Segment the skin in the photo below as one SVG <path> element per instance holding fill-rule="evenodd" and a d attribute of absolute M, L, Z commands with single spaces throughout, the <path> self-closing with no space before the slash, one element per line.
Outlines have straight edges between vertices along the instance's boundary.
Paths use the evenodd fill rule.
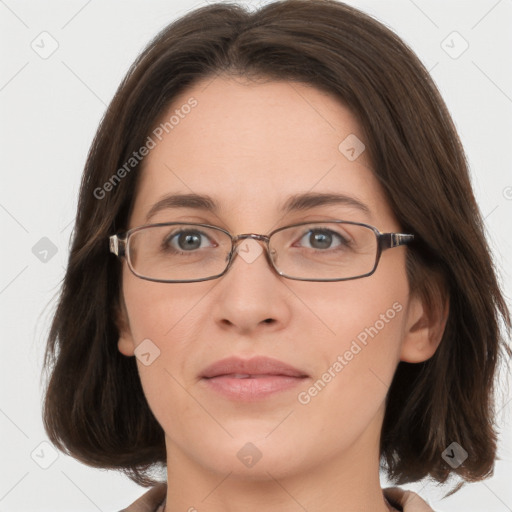
<path fill-rule="evenodd" d="M 130 358 L 142 340 L 149 338 L 161 352 L 149 367 L 137 362 L 146 399 L 166 435 L 168 486 L 166 511 L 232 512 L 237 511 L 293 512 L 304 509 L 317 512 L 388 511 L 379 482 L 379 443 L 386 395 L 399 361 L 420 362 L 433 356 L 444 328 L 444 319 L 429 313 L 419 298 L 410 295 L 405 269 L 406 248 L 400 247 L 385 251 L 374 275 L 351 281 L 326 283 L 293 281 L 274 274 L 263 255 L 249 263 L 237 256 L 230 272 L 216 280 L 192 283 L 155 283 L 134 277 L 124 261 L 122 288 L 124 308 L 118 321 L 120 330 L 119 351 Z M 222 76 L 195 84 L 174 101 L 164 119 L 193 96 L 199 103 L 146 157 L 128 227 L 143 225 L 149 209 L 168 192 L 207 194 L 221 205 L 217 214 L 188 208 L 159 211 L 150 222 L 204 222 L 226 228 L 232 233 L 268 233 L 277 227 L 308 220 L 351 220 L 375 225 L 382 233 L 401 231 L 373 172 L 367 151 L 351 163 L 337 148 L 349 133 L 364 141 L 364 134 L 352 113 L 337 98 L 307 85 L 282 81 L 256 82 Z M 211 363 L 234 354 L 243 357 L 265 355 L 287 362 L 311 376 L 299 389 L 276 394 L 259 402 L 234 402 L 207 389 L 200 381 L 199 372 Z M 397 301 L 403 309 L 307 404 L 298 403 L 297 392 L 308 389 L 350 346 L 359 333 L 376 322 Z M 278 208 L 291 194 L 311 191 L 344 193 L 367 204 L 370 215 L 344 205 L 323 206 L 282 216 Z M 251 469 L 242 464 L 236 453 L 250 441 L 263 455 Z"/>

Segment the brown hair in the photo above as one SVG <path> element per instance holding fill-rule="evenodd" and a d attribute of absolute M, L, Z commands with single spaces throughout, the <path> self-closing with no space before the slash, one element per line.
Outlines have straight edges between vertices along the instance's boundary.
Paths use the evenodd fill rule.
<path fill-rule="evenodd" d="M 363 128 L 376 175 L 403 230 L 416 234 L 417 243 L 408 250 L 407 270 L 412 292 L 421 294 L 431 309 L 439 308 L 443 288 L 450 301 L 449 315 L 441 344 L 432 359 L 416 364 L 400 362 L 389 391 L 381 438 L 381 457 L 389 478 L 399 484 L 418 480 L 428 475 L 444 483 L 452 472 L 471 482 L 493 474 L 497 437 L 494 424 L 495 373 L 501 347 L 508 356 L 512 353 L 500 335 L 500 321 L 510 330 L 510 317 L 499 287 L 484 234 L 482 219 L 471 188 L 466 159 L 450 115 L 429 74 L 411 50 L 393 32 L 362 12 L 333 0 L 283 0 L 250 13 L 236 4 L 216 4 L 199 8 L 166 27 L 137 58 L 118 89 L 97 131 L 84 170 L 69 262 L 48 341 L 45 366 L 50 375 L 44 405 L 44 425 L 51 441 L 64 451 L 90 466 L 121 469 L 142 486 L 154 484 L 149 470 L 166 460 L 164 434 L 149 408 L 139 380 L 135 359 L 122 356 L 117 349 L 118 331 L 115 320 L 120 306 L 120 262 L 108 251 L 108 236 L 126 227 L 134 197 L 140 164 L 99 198 L 98 191 L 145 141 L 173 98 L 199 80 L 220 74 L 303 82 L 333 94 L 353 111 Z M 455 440 L 470 454 L 466 461 L 454 470 L 448 466 L 440 455 Z"/>

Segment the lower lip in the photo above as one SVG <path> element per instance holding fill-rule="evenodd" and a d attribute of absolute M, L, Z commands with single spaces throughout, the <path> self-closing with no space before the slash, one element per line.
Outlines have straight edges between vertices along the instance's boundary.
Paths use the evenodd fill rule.
<path fill-rule="evenodd" d="M 304 382 L 305 377 L 295 377 L 280 375 L 275 375 L 259 376 L 251 378 L 237 378 L 227 375 L 217 377 L 201 379 L 209 388 L 231 399 L 243 401 L 249 401 L 261 399 L 268 397 L 276 393 L 286 391 L 294 388 Z"/>

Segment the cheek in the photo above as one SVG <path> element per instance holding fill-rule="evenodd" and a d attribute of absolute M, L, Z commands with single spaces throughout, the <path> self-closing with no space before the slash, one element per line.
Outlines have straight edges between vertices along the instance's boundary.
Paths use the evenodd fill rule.
<path fill-rule="evenodd" d="M 355 429 L 362 428 L 376 412 L 384 400 L 390 385 L 399 360 L 401 344 L 404 336 L 404 326 L 409 288 L 402 260 L 400 253 L 392 260 L 381 260 L 378 270 L 373 276 L 357 280 L 337 283 L 331 288 L 324 287 L 321 292 L 309 292 L 309 303 L 318 305 L 316 313 L 323 325 L 317 323 L 322 333 L 310 354 L 312 360 L 318 361 L 315 374 L 316 379 L 311 388 L 303 390 L 302 403 L 316 411 L 310 417 L 321 417 L 323 411 L 329 411 L 329 420 L 335 426 L 345 422 L 349 415 L 353 420 L 347 428 Z"/>
<path fill-rule="evenodd" d="M 123 291 L 131 332 L 136 345 L 144 339 L 149 338 L 162 345 L 166 338 L 177 332 L 182 333 L 176 338 L 183 339 L 183 331 L 189 329 L 194 323 L 194 306 L 198 299 L 197 293 L 192 290 L 192 285 L 188 283 L 181 284 L 177 283 L 158 283 L 139 279 L 127 271 L 123 277 Z"/>
<path fill-rule="evenodd" d="M 361 349 L 360 355 L 364 352 L 362 359 L 358 354 L 358 359 L 379 361 L 379 359 L 393 361 L 398 360 L 398 355 L 403 335 L 403 313 L 408 295 L 407 290 L 401 290 L 389 282 L 387 287 L 380 285 L 373 287 L 370 280 L 353 293 L 347 292 L 347 298 L 339 301 L 337 315 L 332 310 L 333 330 L 340 343 L 338 348 L 357 352 L 358 345 Z"/>
<path fill-rule="evenodd" d="M 185 368 L 190 367 L 191 352 L 190 347 L 191 341 L 198 337 L 198 330 L 202 324 L 199 318 L 200 308 L 198 302 L 207 290 L 199 294 L 193 291 L 190 284 L 174 284 L 156 283 L 142 280 L 130 274 L 123 276 L 123 290 L 130 326 L 131 333 L 136 349 L 135 353 L 140 379 L 146 399 L 158 422 L 162 425 L 174 425 L 178 421 L 186 421 L 189 415 L 197 414 L 193 407 L 193 402 L 185 389 L 191 384 L 183 378 Z"/>
<path fill-rule="evenodd" d="M 331 327 L 337 338 L 342 340 L 342 346 L 348 342 L 357 341 L 361 347 L 367 348 L 367 357 L 385 357 L 398 352 L 402 340 L 404 325 L 404 315 L 409 297 L 409 287 L 405 267 L 405 252 L 396 251 L 393 255 L 391 252 L 384 253 L 376 272 L 370 277 L 339 283 L 339 287 L 327 297 L 328 309 L 328 315 L 331 320 Z"/>
<path fill-rule="evenodd" d="M 405 263 L 402 255 L 398 253 L 388 260 L 382 259 L 376 273 L 366 278 L 336 283 L 331 283 L 327 286 L 298 291 L 297 294 L 308 298 L 308 305 L 315 317 L 313 324 L 304 327 L 313 343 L 307 350 L 311 361 L 316 361 L 315 376 L 321 378 L 320 388 L 326 380 L 331 391 L 336 389 L 337 396 L 351 397 L 351 401 L 356 402 L 362 395 L 369 396 L 373 388 L 375 398 L 382 397 L 381 391 L 387 392 L 400 358 L 400 351 L 405 331 L 405 313 L 409 297 L 409 287 L 405 270 Z M 325 393 L 324 399 L 329 399 L 330 393 Z"/>
<path fill-rule="evenodd" d="M 180 383 L 186 387 L 190 384 L 182 379 L 186 367 L 191 367 L 191 358 L 194 353 L 191 349 L 191 341 L 200 338 L 199 331 L 204 322 L 199 317 L 201 313 L 201 299 L 207 290 L 200 294 L 193 290 L 190 283 L 157 283 L 143 280 L 131 275 L 125 275 L 123 281 L 123 290 L 135 352 L 140 378 L 148 402 L 154 413 L 160 402 L 170 395 L 180 396 Z"/>
<path fill-rule="evenodd" d="M 404 333 L 405 312 L 409 298 L 409 287 L 405 269 L 405 255 L 398 251 L 394 254 L 385 254 L 381 260 L 376 272 L 371 276 L 356 280 L 322 284 L 322 286 L 297 289 L 297 295 L 307 298 L 307 306 L 314 315 L 309 326 L 304 326 L 311 337 L 317 337 L 316 351 L 323 353 L 323 364 L 333 363 L 339 355 L 347 354 L 351 366 L 380 367 L 378 366 L 395 367 L 399 360 L 400 348 Z"/>

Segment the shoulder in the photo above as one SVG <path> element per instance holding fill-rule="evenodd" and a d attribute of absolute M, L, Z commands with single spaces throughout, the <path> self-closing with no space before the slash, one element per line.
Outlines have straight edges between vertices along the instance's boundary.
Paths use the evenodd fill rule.
<path fill-rule="evenodd" d="M 417 494 L 411 491 L 407 491 L 397 487 L 391 487 L 383 489 L 383 493 L 393 506 L 399 506 L 398 510 L 402 510 L 404 512 L 434 512 L 427 502 L 426 502 Z"/>
<path fill-rule="evenodd" d="M 167 486 L 164 482 L 153 487 L 130 505 L 119 512 L 159 512 L 158 510 L 166 498 Z"/>

